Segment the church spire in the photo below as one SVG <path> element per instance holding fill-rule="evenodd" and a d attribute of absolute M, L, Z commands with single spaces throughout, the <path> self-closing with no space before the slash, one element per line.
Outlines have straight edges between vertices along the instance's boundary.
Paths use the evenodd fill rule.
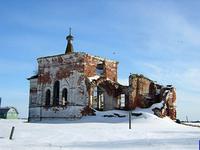
<path fill-rule="evenodd" d="M 71 34 L 71 28 L 69 28 L 69 34 L 66 38 L 67 41 L 67 45 L 66 49 L 65 54 L 69 54 L 74 52 L 73 45 L 72 46 L 73 36 Z"/>

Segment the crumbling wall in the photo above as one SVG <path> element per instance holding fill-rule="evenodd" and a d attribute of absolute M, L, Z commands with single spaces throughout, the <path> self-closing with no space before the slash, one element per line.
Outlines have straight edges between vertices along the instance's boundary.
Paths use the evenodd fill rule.
<path fill-rule="evenodd" d="M 160 96 L 162 100 L 161 103 L 162 103 L 161 107 L 155 107 L 153 110 L 154 114 L 160 117 L 163 117 L 168 116 L 173 120 L 177 119 L 176 118 L 176 93 L 175 88 L 171 86 L 170 87 L 166 86 L 168 87 L 163 87 L 161 90 Z"/>
<path fill-rule="evenodd" d="M 114 62 L 105 61 L 105 77 L 115 82 L 117 82 L 117 71 L 118 67 L 117 69 L 117 64 L 118 63 Z"/>
<path fill-rule="evenodd" d="M 46 57 L 38 58 L 38 84 L 51 84 L 51 83 L 56 81 L 57 80 L 61 80 L 66 78 L 70 76 L 73 72 L 75 70 L 80 73 L 83 73 L 84 64 L 83 63 L 83 55 L 82 55 L 78 53 L 73 53 L 69 55 L 59 55 L 50 57 Z"/>
<path fill-rule="evenodd" d="M 161 85 L 157 84 L 156 84 L 151 80 L 141 75 L 134 74 L 129 76 L 129 100 L 127 105 L 128 109 L 135 109 L 136 107 L 143 108 L 150 108 L 153 104 L 160 103 L 161 103 L 161 107 L 157 107 L 153 108 L 153 110 L 154 114 L 160 117 L 162 117 L 169 116 L 172 120 L 176 119 L 176 109 L 175 105 L 176 101 L 176 94 L 175 89 L 171 86 L 167 86 L 165 87 Z"/>
<path fill-rule="evenodd" d="M 122 92 L 122 88 L 123 86 L 118 83 L 108 79 L 104 77 L 100 77 L 96 79 L 90 78 L 89 77 L 90 83 L 88 85 L 88 92 L 90 96 L 89 97 L 90 105 L 88 106 L 92 107 L 93 106 L 93 102 L 92 95 L 95 88 L 96 87 L 100 88 L 103 93 L 104 99 L 104 106 L 103 110 L 111 110 L 116 108 L 120 108 L 119 103 L 119 97 Z"/>
<path fill-rule="evenodd" d="M 66 87 L 68 90 L 69 96 L 69 100 L 73 99 L 75 98 L 70 95 L 74 94 L 75 89 L 80 89 L 80 85 L 78 85 L 75 82 L 80 82 L 80 81 L 83 77 L 82 78 L 83 68 L 83 57 L 82 55 L 77 53 L 72 53 L 74 54 L 66 55 L 61 55 L 50 57 L 39 58 L 38 61 L 38 67 L 39 65 L 38 72 L 38 99 L 42 99 L 42 103 L 44 106 L 45 98 L 45 93 L 47 89 L 50 89 L 51 93 L 51 105 L 53 102 L 52 98 L 53 94 L 53 87 L 55 82 L 58 81 L 60 82 L 60 92 L 59 96 L 60 98 L 62 93 L 61 93 L 63 88 Z"/>
<path fill-rule="evenodd" d="M 127 107 L 130 109 L 135 109 L 137 107 L 149 107 L 144 105 L 147 103 L 143 103 L 145 99 L 149 97 L 150 85 L 152 82 L 151 80 L 147 78 L 142 75 L 141 75 L 134 74 L 129 76 L 129 102 Z"/>
<path fill-rule="evenodd" d="M 98 63 L 102 63 L 102 61 L 98 61 L 100 60 L 94 58 L 89 55 L 85 55 L 84 58 L 84 72 L 85 76 L 90 77 L 92 77 L 96 75 L 96 68 Z"/>
<path fill-rule="evenodd" d="M 102 76 L 109 79 L 113 81 L 117 81 L 117 66 L 118 62 L 105 59 L 98 57 L 93 56 L 85 54 L 84 57 L 84 72 L 85 76 L 90 77 L 92 77 L 98 75 L 96 71 L 97 65 L 99 64 L 103 64 L 103 74 L 100 76 Z"/>

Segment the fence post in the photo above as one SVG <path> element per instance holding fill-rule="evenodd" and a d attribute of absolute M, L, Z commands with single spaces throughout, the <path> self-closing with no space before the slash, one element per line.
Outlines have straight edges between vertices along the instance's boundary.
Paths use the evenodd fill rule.
<path fill-rule="evenodd" d="M 129 129 L 131 129 L 131 119 L 132 111 L 130 109 L 129 114 Z"/>
<path fill-rule="evenodd" d="M 12 140 L 13 135 L 15 127 L 13 126 L 11 130 L 10 136 L 9 139 Z"/>

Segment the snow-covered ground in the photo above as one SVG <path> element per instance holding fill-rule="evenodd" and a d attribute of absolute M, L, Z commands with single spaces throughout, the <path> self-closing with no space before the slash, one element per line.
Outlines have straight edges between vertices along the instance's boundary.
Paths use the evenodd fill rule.
<path fill-rule="evenodd" d="M 111 149 L 134 150 L 145 149 L 151 150 L 164 149 L 176 149 L 180 150 L 187 149 L 192 149 L 196 150 L 199 148 L 200 132 L 200 128 L 181 125 L 175 123 L 168 118 L 159 118 L 149 113 L 145 112 L 140 117 L 132 117 L 132 130 L 128 129 L 128 112 L 122 111 L 109 111 L 107 112 L 98 112 L 96 116 L 83 117 L 81 120 L 67 121 L 62 120 L 50 121 L 44 121 L 41 123 L 27 123 L 21 120 L 0 120 L 0 150 L 63 150 L 65 149 L 76 150 L 105 149 Z M 119 113 L 127 116 L 122 118 L 116 117 L 101 117 L 106 114 L 112 114 L 114 113 Z M 12 126 L 15 126 L 15 130 L 13 140 L 9 140 L 10 131 Z"/>
<path fill-rule="evenodd" d="M 184 122 L 184 124 L 192 125 L 199 126 L 200 128 L 200 123 L 187 122 Z"/>

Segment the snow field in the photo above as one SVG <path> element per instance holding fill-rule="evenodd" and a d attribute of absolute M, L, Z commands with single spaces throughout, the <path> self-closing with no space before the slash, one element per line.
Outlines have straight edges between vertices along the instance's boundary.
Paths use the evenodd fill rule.
<path fill-rule="evenodd" d="M 126 149 L 130 150 L 147 149 L 149 150 L 162 149 L 198 149 L 200 137 L 200 128 L 191 127 L 177 124 L 168 118 L 159 118 L 147 112 L 143 112 L 143 115 L 138 117 L 132 116 L 132 129 L 128 130 L 128 112 L 122 111 L 109 111 L 105 112 L 97 112 L 97 116 L 90 116 L 84 117 L 80 120 L 73 120 L 69 121 L 65 120 L 47 120 L 36 123 L 27 123 L 22 120 L 0 120 L 0 150 L 69 150 L 67 149 L 78 150 L 83 149 L 87 150 L 94 149 Z M 127 116 L 122 118 L 116 117 L 102 117 L 106 114 L 112 114 L 114 113 L 124 114 Z M 10 131 L 12 126 L 15 126 L 15 130 L 13 140 L 9 140 Z"/>

